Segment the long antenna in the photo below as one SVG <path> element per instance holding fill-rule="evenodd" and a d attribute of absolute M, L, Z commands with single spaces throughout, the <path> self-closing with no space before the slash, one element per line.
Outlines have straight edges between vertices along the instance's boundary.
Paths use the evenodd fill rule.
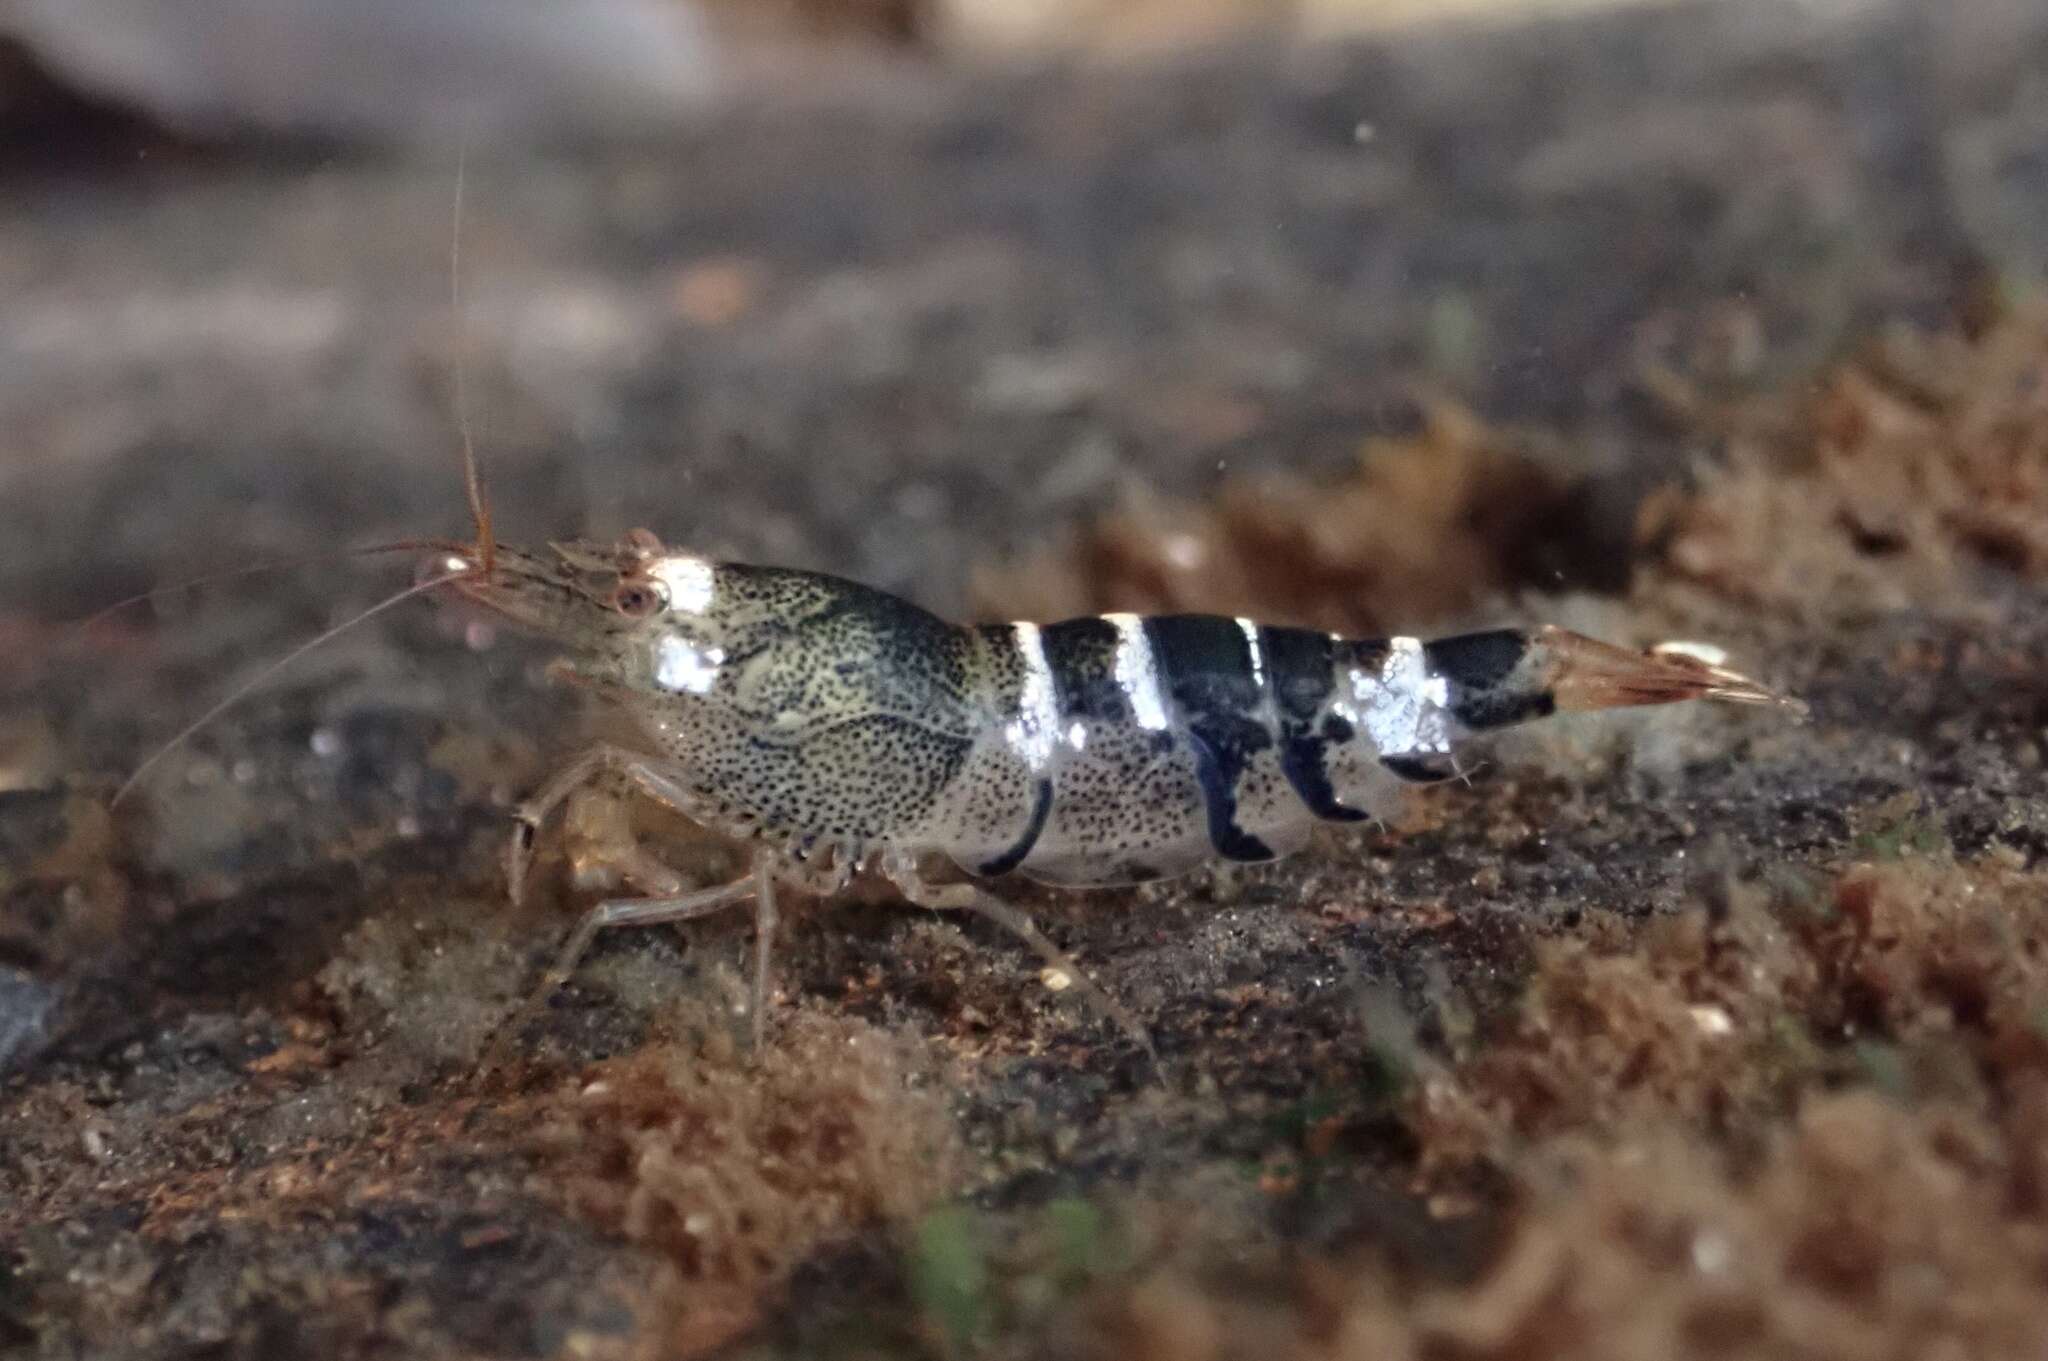
<path fill-rule="evenodd" d="M 454 329 L 454 405 L 462 447 L 464 485 L 478 537 L 477 548 L 481 573 L 488 579 L 495 566 L 495 540 L 487 496 L 480 477 L 468 413 L 466 386 L 466 338 L 462 286 L 461 250 L 466 168 L 467 137 L 458 146 L 450 253 L 450 298 Z"/>

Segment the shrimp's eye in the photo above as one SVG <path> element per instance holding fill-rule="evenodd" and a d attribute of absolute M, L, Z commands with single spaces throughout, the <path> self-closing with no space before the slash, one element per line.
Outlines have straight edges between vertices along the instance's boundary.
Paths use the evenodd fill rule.
<path fill-rule="evenodd" d="M 663 592 L 657 584 L 644 580 L 635 579 L 622 582 L 615 590 L 611 599 L 612 607 L 619 613 L 629 618 L 638 619 L 645 618 L 661 610 L 666 604 Z"/>

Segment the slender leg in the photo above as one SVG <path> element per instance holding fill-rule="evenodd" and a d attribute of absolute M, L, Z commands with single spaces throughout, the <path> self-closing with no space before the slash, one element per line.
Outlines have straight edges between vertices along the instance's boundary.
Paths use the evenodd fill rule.
<path fill-rule="evenodd" d="M 514 812 L 514 826 L 506 862 L 508 893 L 515 905 L 521 901 L 537 835 L 546 820 L 572 792 L 605 773 L 624 774 L 645 797 L 675 811 L 687 814 L 688 793 L 656 760 L 614 745 L 600 744 L 584 752 L 561 769 Z"/>
<path fill-rule="evenodd" d="M 1044 962 L 1068 976 L 1096 1010 L 1141 1045 L 1157 1069 L 1158 1057 L 1147 1028 L 1036 927 L 1026 912 L 969 883 L 937 885 L 927 882 L 907 857 L 892 857 L 884 862 L 884 872 L 911 903 L 933 910 L 973 912 L 998 925 L 1028 945 Z"/>
<path fill-rule="evenodd" d="M 778 921 L 773 860 L 765 850 L 757 856 L 752 876 L 756 909 L 756 948 L 751 1002 L 752 1010 L 752 1047 L 757 1054 L 764 1049 L 769 999 L 771 952 Z"/>
<path fill-rule="evenodd" d="M 502 1048 L 516 1036 L 533 1014 L 568 978 L 599 932 L 615 926 L 675 923 L 710 915 L 758 894 L 760 881 L 753 873 L 731 883 L 667 897 L 602 902 L 584 914 L 542 980 L 499 1032 L 499 1041 L 492 1046 L 491 1062 L 495 1062 Z"/>

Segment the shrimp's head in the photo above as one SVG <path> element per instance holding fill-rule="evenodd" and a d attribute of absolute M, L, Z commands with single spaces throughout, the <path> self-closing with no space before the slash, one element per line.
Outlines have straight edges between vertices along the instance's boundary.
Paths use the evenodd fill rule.
<path fill-rule="evenodd" d="M 567 669 L 575 679 L 597 683 L 633 683 L 659 636 L 689 624 L 701 611 L 713 568 L 701 558 L 667 550 L 649 530 L 635 530 L 616 543 L 582 540 L 552 543 L 538 551 L 498 543 L 488 569 L 479 553 L 466 548 L 439 549 L 421 565 L 421 574 L 440 576 L 458 595 L 516 626 L 554 642 L 565 650 Z"/>

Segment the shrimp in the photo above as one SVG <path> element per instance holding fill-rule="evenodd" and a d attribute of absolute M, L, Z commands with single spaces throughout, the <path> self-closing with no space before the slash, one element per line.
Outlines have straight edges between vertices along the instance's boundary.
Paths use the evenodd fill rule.
<path fill-rule="evenodd" d="M 508 1031 L 569 976 L 595 936 L 607 927 L 688 921 L 752 900 L 756 914 L 752 1014 L 756 1044 L 763 1039 L 779 885 L 829 897 L 864 870 L 880 871 L 913 905 L 979 913 L 1019 936 L 1142 1043 L 1146 1031 L 987 884 L 1014 875 L 1069 888 L 1130 884 L 1178 875 L 1206 861 L 1266 862 L 1300 849 L 1316 821 L 1357 822 L 1385 811 L 1401 785 L 1451 778 L 1466 744 L 1479 735 L 1556 713 L 1705 700 L 1757 704 L 1790 703 L 1694 644 L 1634 652 L 1554 627 L 1492 630 L 1441 638 L 1353 638 L 1208 614 L 1106 615 L 1048 623 L 954 625 L 895 595 L 823 573 L 709 560 L 637 529 L 615 544 L 582 540 L 535 549 L 441 550 L 422 569 L 458 595 L 564 648 L 563 673 L 633 718 L 648 750 L 599 745 L 575 759 L 518 808 L 505 870 L 511 896 L 521 897 L 539 831 L 570 794 L 603 774 L 699 824 L 755 845 L 750 871 L 727 885 L 603 902 L 587 911 Z M 948 862 L 965 876 L 945 881 L 934 872 Z"/>

